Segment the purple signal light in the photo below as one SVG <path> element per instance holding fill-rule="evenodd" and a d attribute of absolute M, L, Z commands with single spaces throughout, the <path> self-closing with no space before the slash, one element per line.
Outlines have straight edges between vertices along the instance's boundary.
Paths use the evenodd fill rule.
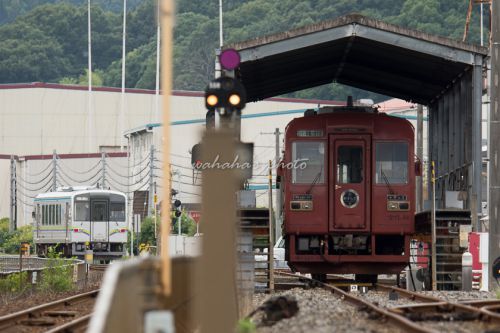
<path fill-rule="evenodd" d="M 233 70 L 239 66 L 241 58 L 240 57 L 239 53 L 234 49 L 226 49 L 221 52 L 219 56 L 219 60 L 222 67 L 227 70 Z"/>

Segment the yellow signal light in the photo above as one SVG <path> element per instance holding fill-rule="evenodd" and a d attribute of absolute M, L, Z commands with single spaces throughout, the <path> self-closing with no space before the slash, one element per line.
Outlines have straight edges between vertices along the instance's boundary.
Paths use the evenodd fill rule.
<path fill-rule="evenodd" d="M 229 103 L 234 106 L 239 105 L 241 101 L 241 99 L 239 95 L 237 94 L 234 94 L 230 95 L 229 99 Z"/>
<path fill-rule="evenodd" d="M 208 95 L 210 96 L 207 96 L 206 100 L 207 104 L 211 106 L 215 106 L 218 102 L 218 100 L 217 96 L 213 95 Z"/>

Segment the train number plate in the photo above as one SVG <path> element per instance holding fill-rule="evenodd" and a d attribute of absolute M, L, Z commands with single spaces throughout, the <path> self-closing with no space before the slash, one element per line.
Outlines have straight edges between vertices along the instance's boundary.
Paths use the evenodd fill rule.
<path fill-rule="evenodd" d="M 310 194 L 297 194 L 292 196 L 292 200 L 297 201 L 308 201 L 312 200 L 312 195 Z"/>
<path fill-rule="evenodd" d="M 391 195 L 387 195 L 387 200 L 400 201 L 407 201 L 407 196 L 405 195 L 401 195 L 389 194 Z"/>

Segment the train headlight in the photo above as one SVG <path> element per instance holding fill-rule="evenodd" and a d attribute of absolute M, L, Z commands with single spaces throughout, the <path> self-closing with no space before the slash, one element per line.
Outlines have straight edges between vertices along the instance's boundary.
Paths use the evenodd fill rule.
<path fill-rule="evenodd" d="M 387 204 L 387 210 L 390 211 L 409 211 L 410 207 L 410 205 L 409 201 L 388 201 Z"/>
<path fill-rule="evenodd" d="M 312 211 L 313 209 L 313 202 L 311 201 L 291 201 L 290 204 L 290 209 L 293 211 Z"/>

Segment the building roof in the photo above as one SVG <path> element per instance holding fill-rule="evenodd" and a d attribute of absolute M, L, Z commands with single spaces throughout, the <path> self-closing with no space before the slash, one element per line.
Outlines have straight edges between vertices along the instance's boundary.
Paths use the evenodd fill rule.
<path fill-rule="evenodd" d="M 427 105 L 442 94 L 450 84 L 476 64 L 482 64 L 482 58 L 487 55 L 487 48 L 468 44 L 442 37 L 400 27 L 359 15 L 354 14 L 292 30 L 225 46 L 240 51 L 241 63 L 237 74 L 247 89 L 247 97 L 249 101 L 255 101 L 332 82 L 336 82 Z"/>
<path fill-rule="evenodd" d="M 40 88 L 51 89 L 68 90 L 87 91 L 89 86 L 79 85 L 63 84 L 39 82 L 33 82 L 31 83 L 18 83 L 0 84 L 0 90 L 19 89 L 29 89 Z M 274 97 L 266 100 L 276 102 L 299 103 L 304 103 L 328 105 L 344 105 L 345 101 L 314 99 L 293 98 L 285 97 Z M 204 97 L 204 91 L 172 90 L 172 96 L 195 97 Z M 132 88 L 126 88 L 125 92 L 127 93 L 155 95 L 156 91 L 155 90 Z M 92 87 L 93 91 L 100 92 L 110 92 L 121 93 L 121 88 L 115 87 Z"/>

